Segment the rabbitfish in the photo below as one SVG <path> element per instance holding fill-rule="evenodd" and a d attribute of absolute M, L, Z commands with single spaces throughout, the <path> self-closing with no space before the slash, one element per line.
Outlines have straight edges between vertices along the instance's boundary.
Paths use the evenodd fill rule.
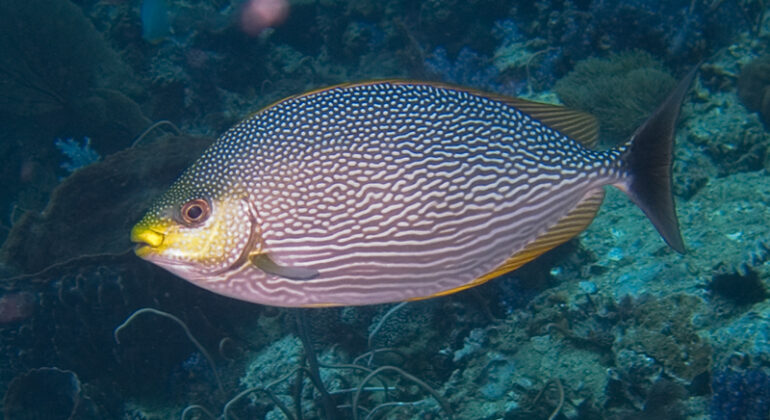
<path fill-rule="evenodd" d="M 157 200 L 130 233 L 137 255 L 203 288 L 241 300 L 284 307 L 375 304 L 440 296 L 468 288 L 517 268 L 586 229 L 595 215 L 608 185 L 619 187 L 645 212 L 665 241 L 676 251 L 684 252 L 671 192 L 671 168 L 674 131 L 680 105 L 692 79 L 692 72 L 626 143 L 605 151 L 593 150 L 598 125 L 592 116 L 563 108 L 433 83 L 386 81 L 341 85 L 287 98 L 256 113 L 227 131 Z"/>

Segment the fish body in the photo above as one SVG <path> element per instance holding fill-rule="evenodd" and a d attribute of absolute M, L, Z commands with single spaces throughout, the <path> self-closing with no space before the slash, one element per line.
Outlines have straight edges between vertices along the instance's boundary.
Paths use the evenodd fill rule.
<path fill-rule="evenodd" d="M 226 132 L 160 197 L 130 233 L 138 255 L 201 287 L 236 299 L 277 306 L 317 306 L 374 304 L 440 296 L 468 288 L 516 268 L 577 234 L 590 224 L 600 204 L 605 184 L 620 187 L 646 212 L 667 242 L 678 251 L 683 251 L 670 190 L 671 152 L 674 126 L 691 74 L 627 144 L 601 152 L 585 146 L 596 139 L 596 122 L 589 116 L 562 108 L 429 83 L 387 81 L 337 86 L 286 99 L 259 111 Z"/>

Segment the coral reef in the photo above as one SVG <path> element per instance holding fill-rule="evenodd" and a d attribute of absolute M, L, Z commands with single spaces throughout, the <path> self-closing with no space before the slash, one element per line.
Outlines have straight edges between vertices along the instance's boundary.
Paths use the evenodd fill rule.
<path fill-rule="evenodd" d="M 57 148 L 69 159 L 69 162 L 65 162 L 60 165 L 61 167 L 71 173 L 78 169 L 93 163 L 101 159 L 98 153 L 91 148 L 91 142 L 90 138 L 86 137 L 81 145 L 75 140 L 70 138 L 65 140 L 57 139 L 54 143 Z"/>
<path fill-rule="evenodd" d="M 220 361 L 247 345 L 239 331 L 252 331 L 253 324 L 244 325 L 239 321 L 258 317 L 258 308 L 209 294 L 176 279 L 169 274 L 149 266 L 138 264 L 132 256 L 122 255 L 117 257 L 97 256 L 52 268 L 41 274 L 2 281 L 2 288 L 20 289 L 36 297 L 33 315 L 11 324 L 0 325 L 0 334 L 3 338 L 0 350 L 5 356 L 0 364 L 0 389 L 10 382 L 14 373 L 37 367 L 40 360 L 46 360 L 48 364 L 77 373 L 87 394 L 102 415 L 96 418 L 118 418 L 124 407 L 124 398 L 130 398 L 149 412 L 160 404 L 174 405 L 180 411 L 192 398 L 202 403 L 215 403 L 220 395 L 215 377 L 205 358 L 195 356 L 198 351 L 178 325 L 166 319 L 148 316 L 138 317 L 118 331 L 119 342 L 115 340 L 116 328 L 139 308 L 151 306 L 180 317 L 200 339 L 200 344 Z M 28 348 L 28 352 L 18 353 L 17 348 Z"/>
<path fill-rule="evenodd" d="M 0 14 L 3 28 L 0 43 L 4 52 L 0 58 L 0 67 L 3 75 L 0 99 L 0 112 L 23 116 L 46 114 L 67 107 L 74 107 L 88 95 L 89 89 L 96 87 L 102 71 L 121 72 L 119 59 L 92 24 L 75 4 L 62 0 L 33 0 L 24 2 L 3 1 L 0 5 Z"/>
<path fill-rule="evenodd" d="M 441 80 L 455 84 L 474 87 L 491 91 L 495 91 L 499 90 L 500 86 L 496 79 L 498 75 L 498 69 L 490 63 L 483 57 L 468 48 L 463 48 L 458 54 L 453 62 L 447 56 L 447 51 L 443 48 L 437 48 L 426 58 L 425 65 L 428 71 L 438 76 Z"/>
<path fill-rule="evenodd" d="M 764 284 L 760 279 L 758 273 L 750 267 L 744 265 L 732 271 L 720 267 L 713 277 L 708 287 L 716 294 L 733 302 L 737 305 L 743 305 L 752 304 L 764 301 L 769 296 Z"/>
<path fill-rule="evenodd" d="M 670 62 L 679 63 L 695 61 L 711 46 L 729 43 L 737 21 L 745 28 L 751 27 L 756 28 L 763 11 L 763 3 L 754 1 L 740 2 L 706 2 L 647 0 L 621 1 L 616 0 L 582 1 L 561 3 L 556 7 L 544 1 L 515 5 L 511 13 L 526 36 L 544 38 L 548 44 L 560 48 L 559 65 L 564 65 L 564 61 L 575 62 L 595 54 L 610 51 L 624 51 L 637 48 L 658 52 Z"/>
<path fill-rule="evenodd" d="M 150 123 L 137 102 L 146 92 L 138 80 L 79 6 L 68 0 L 33 0 L 26 2 L 5 0 L 0 3 L 0 51 L 0 124 L 3 128 L 3 154 L 7 160 L 1 173 L 4 180 L 0 189 L 1 211 L 3 215 L 20 211 L 42 209 L 61 174 L 57 165 L 50 165 L 60 157 L 51 144 L 52 138 L 91 137 L 96 150 L 103 155 L 125 148 Z"/>
<path fill-rule="evenodd" d="M 200 418 L 340 418 L 595 419 L 766 418 L 768 410 L 770 235 L 767 86 L 770 22 L 765 1 L 628 1 L 508 2 L 497 0 L 403 2 L 291 0 L 286 20 L 256 34 L 240 30 L 238 2 L 157 1 L 167 14 L 155 35 L 141 35 L 150 18 L 135 3 L 122 1 L 0 0 L 0 153 L 5 159 L 0 171 L 0 239 L 6 239 L 0 250 L 0 392 L 5 394 L 1 409 L 7 419 L 30 418 L 45 406 L 47 418 Z M 675 79 L 702 59 L 706 60 L 682 110 L 674 166 L 677 209 L 688 252 L 682 256 L 669 250 L 639 210 L 621 193 L 610 187 L 598 217 L 585 233 L 511 274 L 456 295 L 398 305 L 309 309 L 306 329 L 299 328 L 294 311 L 250 305 L 211 294 L 133 257 L 127 231 L 147 205 L 219 133 L 241 118 L 278 99 L 330 84 L 390 77 L 428 79 L 563 103 L 595 113 L 602 123 L 604 145 L 624 140 L 659 102 Z M 91 150 L 104 158 L 68 174 L 79 162 L 60 169 L 63 158 L 52 139 L 93 139 L 89 148 L 65 142 L 60 145 L 74 154 Z M 177 125 L 174 137 L 142 133 L 155 119 L 163 129 Z"/>
<path fill-rule="evenodd" d="M 736 76 L 740 67 L 734 58 L 735 51 L 725 50 L 717 53 L 712 63 L 703 66 L 703 86 L 696 86 L 693 97 L 700 98 L 684 109 L 684 113 L 700 117 L 686 119 L 683 123 L 688 129 L 689 135 L 681 139 L 684 152 L 682 156 L 684 161 L 678 181 L 689 179 L 692 186 L 702 185 L 704 180 L 714 176 L 724 176 L 740 172 L 750 172 L 760 170 L 767 166 L 767 151 L 770 144 L 770 133 L 763 126 L 757 114 L 747 114 L 746 109 L 735 93 L 736 85 Z"/>
<path fill-rule="evenodd" d="M 663 100 L 674 85 L 674 78 L 664 69 L 662 64 L 649 54 L 639 50 L 611 55 L 606 58 L 590 58 L 577 63 L 574 70 L 555 84 L 554 89 L 565 106 L 586 111 L 597 117 L 600 123 L 600 137 L 605 145 L 613 145 L 628 138 L 633 132 Z"/>
<path fill-rule="evenodd" d="M 709 343 L 700 338 L 690 320 L 693 314 L 703 302 L 699 299 L 688 295 L 672 295 L 659 300 L 655 299 L 647 300 L 637 304 L 621 339 L 616 343 L 615 352 L 621 354 L 621 349 L 648 359 L 654 370 L 659 368 L 670 377 L 683 380 L 687 383 L 691 382 L 695 377 L 707 371 L 711 362 L 712 350 Z M 627 372 L 631 373 L 637 368 L 633 362 Z M 631 382 L 640 383 L 640 378 L 636 378 Z"/>
<path fill-rule="evenodd" d="M 770 125 L 770 54 L 756 59 L 748 63 L 741 71 L 738 81 L 738 93 L 745 106 L 753 111 L 757 111 L 761 116 L 766 125 Z"/>
<path fill-rule="evenodd" d="M 58 132 L 50 133 L 57 136 L 64 132 L 89 136 L 95 139 L 104 152 L 113 152 L 126 145 L 148 125 L 149 121 L 131 96 L 141 96 L 141 88 L 129 70 L 77 5 L 65 0 L 34 0 L 26 2 L 3 1 L 0 5 L 1 24 L 5 29 L 0 35 L 0 46 L 4 53 L 0 57 L 0 122 L 14 117 L 46 124 Z"/>
<path fill-rule="evenodd" d="M 203 138 L 181 136 L 165 138 L 116 153 L 95 164 L 82 168 L 68 177 L 56 188 L 46 209 L 41 212 L 26 212 L 14 225 L 0 252 L 0 260 L 24 273 L 32 273 L 53 265 L 69 261 L 82 256 L 127 252 L 131 247 L 127 234 L 131 225 L 138 219 L 154 195 L 160 193 L 203 149 L 212 140 Z M 46 241 L 52 237 L 60 238 L 56 241 Z"/>
<path fill-rule="evenodd" d="M 4 418 L 8 420 L 44 418 L 53 420 L 82 419 L 95 419 L 99 418 L 88 398 L 84 395 L 80 381 L 75 373 L 55 368 L 39 368 L 30 371 L 16 377 L 10 384 L 3 400 Z"/>
<path fill-rule="evenodd" d="M 753 420 L 765 419 L 770 411 L 770 375 L 760 368 L 750 368 L 744 369 L 727 368 L 714 372 L 712 382 L 713 396 L 709 407 L 712 420 L 719 420 L 738 419 Z"/>

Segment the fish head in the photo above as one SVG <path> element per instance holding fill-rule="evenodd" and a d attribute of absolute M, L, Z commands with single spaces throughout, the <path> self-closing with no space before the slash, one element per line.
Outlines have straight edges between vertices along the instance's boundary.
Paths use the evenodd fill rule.
<path fill-rule="evenodd" d="M 130 240 L 136 244 L 135 251 L 136 255 L 204 288 L 223 274 L 247 264 L 249 256 L 260 252 L 261 243 L 256 221 L 256 215 L 246 195 L 237 193 L 213 194 L 205 188 L 183 188 L 177 184 L 155 202 L 140 221 L 131 229 Z"/>

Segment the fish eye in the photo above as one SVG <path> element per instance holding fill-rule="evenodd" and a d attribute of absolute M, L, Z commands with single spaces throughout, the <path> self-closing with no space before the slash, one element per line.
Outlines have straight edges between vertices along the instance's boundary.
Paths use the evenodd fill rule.
<path fill-rule="evenodd" d="M 187 224 L 191 226 L 197 225 L 205 221 L 208 217 L 210 213 L 210 207 L 208 202 L 203 199 L 193 199 L 182 205 L 180 213 L 183 221 Z"/>

